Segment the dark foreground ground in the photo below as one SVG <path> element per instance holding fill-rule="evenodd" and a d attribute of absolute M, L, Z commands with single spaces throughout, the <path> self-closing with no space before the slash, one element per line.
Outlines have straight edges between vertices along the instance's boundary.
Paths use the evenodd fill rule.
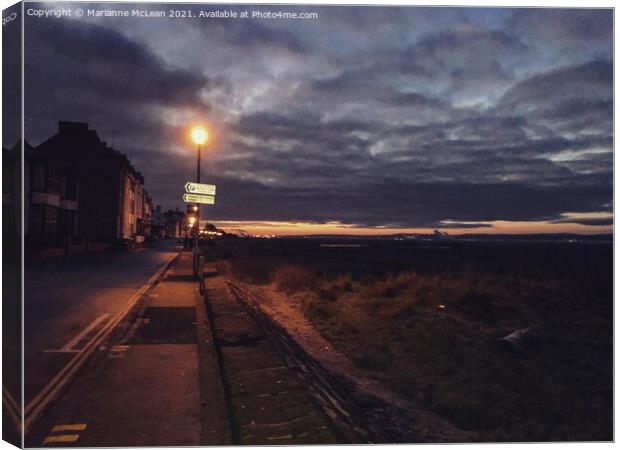
<path fill-rule="evenodd" d="M 226 281 L 211 263 L 204 267 L 205 278 L 201 287 L 193 277 L 193 260 L 191 251 L 180 252 L 172 242 L 146 251 L 151 255 L 124 254 L 108 255 L 116 264 L 103 265 L 100 258 L 78 257 L 85 271 L 82 278 L 93 270 L 98 273 L 100 282 L 112 290 L 109 280 L 127 257 L 138 267 L 124 282 L 135 282 L 149 264 L 153 274 L 143 286 L 132 295 L 126 295 L 124 306 L 118 312 L 105 314 L 102 326 L 87 327 L 76 340 L 70 333 L 60 351 L 68 361 L 60 370 L 64 373 L 77 367 L 71 379 L 64 381 L 55 376 L 26 407 L 27 432 L 25 442 L 27 447 L 115 447 L 248 445 L 297 445 L 364 442 L 352 428 L 336 424 L 316 401 L 308 383 L 298 376 L 296 368 L 290 366 L 290 355 L 274 345 L 271 337 L 229 291 Z M 122 292 L 113 292 L 100 303 L 122 304 Z M 85 292 L 81 300 L 85 303 L 97 293 Z M 162 265 L 156 264 L 164 254 L 173 253 Z"/>
<path fill-rule="evenodd" d="M 613 249 L 611 243 L 489 242 L 293 239 L 219 241 L 211 252 L 219 261 L 219 269 L 274 300 L 297 307 L 323 336 L 357 365 L 408 400 L 448 420 L 458 428 L 476 433 L 478 441 L 612 441 L 613 271 Z M 529 329 L 525 339 L 516 346 L 507 345 L 501 338 L 519 329 Z"/>

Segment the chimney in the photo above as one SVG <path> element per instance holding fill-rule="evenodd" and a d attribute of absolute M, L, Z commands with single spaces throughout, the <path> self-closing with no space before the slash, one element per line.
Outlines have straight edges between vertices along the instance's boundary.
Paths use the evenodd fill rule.
<path fill-rule="evenodd" d="M 59 132 L 83 132 L 88 131 L 89 127 L 88 123 L 80 122 L 59 121 L 58 126 L 59 124 Z"/>

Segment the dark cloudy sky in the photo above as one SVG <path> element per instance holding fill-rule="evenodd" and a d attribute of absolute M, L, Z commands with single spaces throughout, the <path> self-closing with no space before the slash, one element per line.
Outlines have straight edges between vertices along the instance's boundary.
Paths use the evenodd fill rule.
<path fill-rule="evenodd" d="M 612 218 L 613 124 L 613 16 L 611 10 L 342 7 L 279 6 L 236 6 L 234 10 L 317 11 L 317 20 L 83 18 L 39 19 L 28 17 L 26 24 L 26 138 L 36 145 L 55 132 L 58 120 L 88 121 L 108 143 L 127 154 L 146 179 L 146 188 L 163 208 L 182 206 L 183 183 L 195 176 L 195 152 L 186 137 L 189 124 L 204 122 L 213 135 L 204 159 L 204 180 L 218 185 L 217 206 L 204 208 L 210 218 L 231 226 L 287 232 L 304 223 L 308 230 L 360 232 L 443 227 L 453 231 L 609 231 Z M 146 8 L 142 4 L 80 4 L 84 10 Z M 195 13 L 229 7 L 185 5 Z M 64 5 L 28 3 L 27 8 Z"/>

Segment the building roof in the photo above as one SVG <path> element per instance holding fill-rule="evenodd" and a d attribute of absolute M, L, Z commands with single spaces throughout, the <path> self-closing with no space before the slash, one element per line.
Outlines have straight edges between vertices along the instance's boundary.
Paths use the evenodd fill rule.
<path fill-rule="evenodd" d="M 3 160 L 9 161 L 21 159 L 21 146 L 23 140 L 19 139 L 14 146 L 8 149 L 3 146 Z M 33 155 L 34 149 L 27 141 L 24 141 L 24 148 L 25 158 L 27 159 Z"/>
<path fill-rule="evenodd" d="M 77 172 L 86 174 L 90 176 L 103 175 L 112 175 L 120 169 L 127 170 L 144 184 L 144 176 L 134 168 L 126 155 L 114 149 L 101 140 L 95 130 L 90 129 L 88 123 L 60 121 L 57 133 L 39 145 L 36 149 L 43 154 L 49 154 L 66 161 Z"/>

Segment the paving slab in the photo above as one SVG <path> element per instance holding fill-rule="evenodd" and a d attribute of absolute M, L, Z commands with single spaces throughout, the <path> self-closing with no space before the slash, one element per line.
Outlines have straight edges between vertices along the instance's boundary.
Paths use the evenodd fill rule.
<path fill-rule="evenodd" d="M 231 295 L 224 279 L 211 268 L 211 275 L 206 279 L 207 299 L 210 306 L 210 321 L 214 330 L 234 426 L 235 444 L 263 445 L 328 444 L 342 442 L 330 428 L 326 415 L 313 401 L 307 386 L 291 367 L 287 367 L 285 360 L 277 351 L 263 329 L 247 312 L 244 306 Z"/>
<path fill-rule="evenodd" d="M 198 390 L 198 362 L 196 345 L 165 344 L 161 345 L 133 345 L 121 352 L 123 357 L 114 357 L 110 366 L 90 388 L 84 391 L 80 401 L 65 422 L 87 424 L 87 428 L 80 434 L 79 446 L 96 446 L 108 443 L 115 446 L 200 445 L 201 426 L 200 421 L 200 406 L 196 394 Z"/>

